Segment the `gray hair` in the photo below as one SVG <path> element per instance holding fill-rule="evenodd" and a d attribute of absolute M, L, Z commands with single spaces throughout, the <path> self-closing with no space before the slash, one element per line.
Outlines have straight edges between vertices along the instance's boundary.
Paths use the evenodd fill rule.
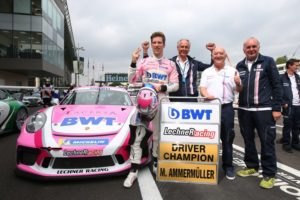
<path fill-rule="evenodd" d="M 244 43 L 243 44 L 243 48 L 245 48 L 246 44 L 249 40 L 255 40 L 257 42 L 258 46 L 259 47 L 260 47 L 260 43 L 258 39 L 252 36 L 250 38 L 246 39 Z"/>
<path fill-rule="evenodd" d="M 187 39 L 181 38 L 183 39 L 180 39 L 177 43 L 177 47 L 180 45 L 181 41 L 185 40 L 186 41 L 188 42 L 190 48 L 191 44 L 191 42 Z"/>

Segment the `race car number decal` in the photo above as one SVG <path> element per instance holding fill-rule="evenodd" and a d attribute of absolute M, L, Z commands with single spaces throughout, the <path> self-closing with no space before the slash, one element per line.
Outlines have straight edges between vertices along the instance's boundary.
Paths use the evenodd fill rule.
<path fill-rule="evenodd" d="M 61 124 L 61 126 L 70 126 L 75 125 L 79 123 L 83 125 L 87 125 L 91 123 L 93 125 L 99 125 L 101 121 L 106 121 L 106 125 L 111 126 L 113 125 L 113 123 L 116 119 L 117 118 L 107 117 L 67 117 L 69 118 L 64 118 L 64 119 Z"/>

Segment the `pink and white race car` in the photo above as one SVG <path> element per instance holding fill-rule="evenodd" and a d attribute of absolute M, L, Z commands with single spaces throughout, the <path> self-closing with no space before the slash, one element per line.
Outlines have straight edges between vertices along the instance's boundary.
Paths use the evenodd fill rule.
<path fill-rule="evenodd" d="M 77 177 L 86 176 L 109 175 L 128 172 L 131 166 L 129 158 L 130 145 L 128 144 L 130 137 L 130 132 L 129 127 L 130 119 L 136 110 L 136 108 L 129 95 L 125 89 L 113 87 L 102 87 L 88 86 L 76 88 L 69 93 L 62 101 L 59 105 L 40 110 L 36 113 L 32 115 L 25 121 L 17 141 L 17 173 L 23 175 L 31 175 L 42 178 Z M 152 137 L 148 141 L 148 146 L 143 153 L 142 165 L 150 162 L 151 158 Z"/>

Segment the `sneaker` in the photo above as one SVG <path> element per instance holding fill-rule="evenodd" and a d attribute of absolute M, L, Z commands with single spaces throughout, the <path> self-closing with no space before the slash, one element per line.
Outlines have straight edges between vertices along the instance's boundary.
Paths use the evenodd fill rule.
<path fill-rule="evenodd" d="M 288 144 L 283 144 L 282 147 L 283 150 L 289 153 L 292 153 L 292 146 Z"/>
<path fill-rule="evenodd" d="M 226 170 L 226 178 L 230 180 L 234 180 L 235 178 L 235 176 L 234 169 L 230 168 Z"/>
<path fill-rule="evenodd" d="M 253 176 L 257 176 L 259 175 L 258 171 L 253 168 L 246 168 L 237 172 L 237 175 L 243 177 Z"/>
<path fill-rule="evenodd" d="M 134 172 L 130 172 L 125 180 L 123 184 L 124 187 L 129 188 L 131 187 L 137 178 L 138 171 Z"/>
<path fill-rule="evenodd" d="M 300 151 L 300 144 L 292 144 L 292 148 L 298 151 Z"/>
<path fill-rule="evenodd" d="M 275 182 L 275 178 L 268 177 L 264 177 L 261 181 L 259 186 L 265 189 L 269 189 L 273 188 Z"/>

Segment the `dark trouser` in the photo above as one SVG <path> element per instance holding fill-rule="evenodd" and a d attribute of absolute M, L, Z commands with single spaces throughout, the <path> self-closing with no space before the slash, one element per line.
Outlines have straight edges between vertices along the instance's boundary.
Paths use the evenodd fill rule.
<path fill-rule="evenodd" d="M 300 106 L 291 106 L 290 113 L 289 111 L 288 115 L 283 117 L 284 120 L 283 121 L 284 126 L 283 129 L 283 144 L 290 145 L 295 144 L 299 144 L 300 125 Z M 292 134 L 292 139 L 291 136 L 291 132 Z"/>
<path fill-rule="evenodd" d="M 43 101 L 44 107 L 50 107 L 51 105 L 51 98 L 43 98 Z"/>
<path fill-rule="evenodd" d="M 261 164 L 263 172 L 262 173 L 264 177 L 274 177 L 277 171 L 276 159 L 275 146 L 274 141 L 276 137 L 276 129 L 275 122 L 273 118 L 271 110 L 265 111 L 248 111 L 240 109 L 239 108 L 238 113 L 239 123 L 242 136 L 243 136 L 245 144 L 245 155 L 244 159 L 245 163 L 248 168 L 253 168 L 257 170 L 259 169 L 259 164 L 258 155 L 254 139 L 255 135 L 254 129 L 256 128 L 261 144 Z"/>
<path fill-rule="evenodd" d="M 231 168 L 233 169 L 233 163 L 232 165 L 233 157 L 233 148 L 232 146 L 235 135 L 234 128 L 234 110 L 231 102 L 230 104 L 224 104 L 222 105 L 221 118 L 221 130 L 222 150 L 222 159 L 223 165 L 222 163 L 222 167 L 226 172 L 226 169 Z"/>

